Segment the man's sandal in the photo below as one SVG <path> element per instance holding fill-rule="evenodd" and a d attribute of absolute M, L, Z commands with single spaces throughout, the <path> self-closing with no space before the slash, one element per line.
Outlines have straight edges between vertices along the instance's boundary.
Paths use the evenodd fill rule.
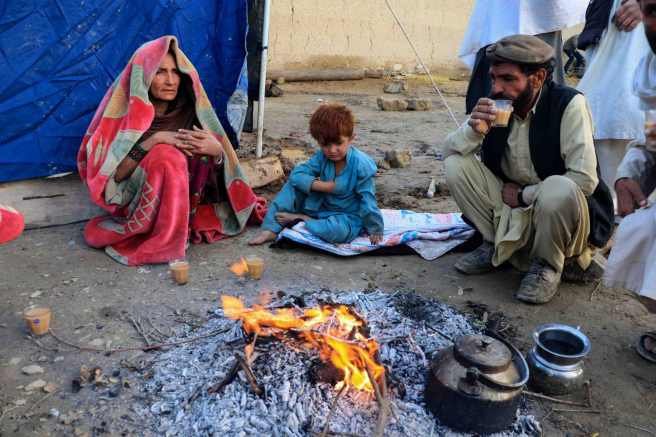
<path fill-rule="evenodd" d="M 639 354 L 645 359 L 654 363 L 656 363 L 656 354 L 653 353 L 645 348 L 644 343 L 645 338 L 650 338 L 656 342 L 656 331 L 646 332 L 646 333 L 642 334 L 639 340 L 636 344 L 636 349 Z"/>

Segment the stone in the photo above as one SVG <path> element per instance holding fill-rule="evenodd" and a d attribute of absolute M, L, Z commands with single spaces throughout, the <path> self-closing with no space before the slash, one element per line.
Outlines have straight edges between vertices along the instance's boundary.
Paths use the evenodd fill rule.
<path fill-rule="evenodd" d="M 407 92 L 408 90 L 406 85 L 406 81 L 394 81 L 396 82 L 389 83 L 384 85 L 383 90 L 386 93 L 396 93 Z"/>
<path fill-rule="evenodd" d="M 43 388 L 46 384 L 46 381 L 40 379 L 31 383 L 24 388 L 25 391 L 31 391 Z"/>
<path fill-rule="evenodd" d="M 40 366 L 36 365 L 30 365 L 21 369 L 22 372 L 28 375 L 31 375 L 44 373 L 44 369 Z"/>
<path fill-rule="evenodd" d="M 94 347 L 104 347 L 105 345 L 105 340 L 101 338 L 95 338 L 97 339 L 93 339 L 89 344 Z"/>
<path fill-rule="evenodd" d="M 411 98 L 405 100 L 408 105 L 408 110 L 423 111 L 427 111 L 431 109 L 432 105 L 432 101 L 427 98 Z"/>
<path fill-rule="evenodd" d="M 405 167 L 411 163 L 412 156 L 409 150 L 403 150 L 397 149 L 395 150 L 387 151 L 385 155 L 385 160 L 389 163 L 392 168 L 398 168 Z"/>
<path fill-rule="evenodd" d="M 264 158 L 249 158 L 241 159 L 240 162 L 242 169 L 248 181 L 251 188 L 258 188 L 282 178 L 284 174 L 281 162 L 279 156 L 271 156 Z"/>
<path fill-rule="evenodd" d="M 376 163 L 378 169 L 388 170 L 391 168 L 390 164 L 386 161 L 385 160 L 381 160 Z"/>
<path fill-rule="evenodd" d="M 405 101 L 398 99 L 388 99 L 379 97 L 377 100 L 377 106 L 384 111 L 399 111 L 405 109 L 407 109 L 408 105 Z"/>
<path fill-rule="evenodd" d="M 43 391 L 47 393 L 50 393 L 54 391 L 58 388 L 58 385 L 55 383 L 51 381 L 48 381 L 43 388 Z"/>
<path fill-rule="evenodd" d="M 59 418 L 61 422 L 65 424 L 65 425 L 69 425 L 74 422 L 80 419 L 82 415 L 78 413 L 80 412 L 69 411 L 68 414 L 61 415 Z"/>
<path fill-rule="evenodd" d="M 402 64 L 398 63 L 397 63 L 393 65 L 393 71 L 395 72 L 399 72 L 401 71 L 403 67 Z"/>
<path fill-rule="evenodd" d="M 278 78 L 277 78 L 276 82 L 279 86 L 280 85 L 285 83 L 285 81 L 284 77 L 280 77 Z"/>

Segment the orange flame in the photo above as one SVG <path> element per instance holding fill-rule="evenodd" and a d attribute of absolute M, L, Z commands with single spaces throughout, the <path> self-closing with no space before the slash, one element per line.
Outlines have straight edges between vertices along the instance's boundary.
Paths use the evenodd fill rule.
<path fill-rule="evenodd" d="M 248 272 L 248 267 L 246 262 L 244 258 L 242 256 L 241 261 L 241 263 L 234 263 L 230 268 L 231 271 L 236 274 L 240 276 Z"/>
<path fill-rule="evenodd" d="M 362 391 L 373 392 L 373 385 L 366 371 L 367 364 L 377 380 L 384 376 L 385 368 L 373 360 L 378 347 L 375 340 L 366 338 L 358 329 L 363 325 L 362 321 L 352 314 L 346 306 L 337 306 L 317 307 L 309 309 L 285 308 L 269 310 L 257 305 L 252 308 L 245 307 L 240 300 L 229 296 L 222 296 L 223 310 L 227 317 L 242 320 L 242 326 L 247 333 L 262 336 L 273 336 L 288 342 L 291 337 L 284 335 L 290 331 L 298 338 L 305 340 L 308 346 L 318 349 L 322 360 L 329 361 L 344 372 L 345 378 L 334 387 L 337 391 L 345 384 Z M 249 359 L 254 347 L 252 343 L 246 349 Z"/>

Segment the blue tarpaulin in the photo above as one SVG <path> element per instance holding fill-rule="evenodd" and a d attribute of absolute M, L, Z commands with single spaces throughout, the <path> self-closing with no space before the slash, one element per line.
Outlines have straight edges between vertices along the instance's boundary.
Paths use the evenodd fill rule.
<path fill-rule="evenodd" d="M 233 141 L 243 124 L 242 105 L 245 111 L 247 86 L 245 73 L 247 20 L 247 0 L 40 0 L 0 1 L 0 182 L 30 178 L 77 170 L 77 153 L 87 128 L 103 95 L 126 65 L 134 51 L 145 42 L 166 35 L 176 35 L 181 48 L 197 69 L 203 85 L 226 131 Z"/>

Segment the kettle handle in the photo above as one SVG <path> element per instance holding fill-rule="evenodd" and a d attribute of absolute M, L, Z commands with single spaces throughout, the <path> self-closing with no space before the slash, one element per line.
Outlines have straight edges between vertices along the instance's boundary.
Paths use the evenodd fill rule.
<path fill-rule="evenodd" d="M 512 361 L 516 364 L 520 374 L 520 381 L 516 383 L 503 383 L 490 378 L 486 375 L 476 369 L 478 376 L 478 380 L 489 387 L 501 390 L 514 390 L 522 388 L 525 385 L 529 378 L 529 368 L 522 354 L 511 344 L 503 338 L 494 330 L 488 330 L 485 334 L 503 343 L 511 351 Z"/>

